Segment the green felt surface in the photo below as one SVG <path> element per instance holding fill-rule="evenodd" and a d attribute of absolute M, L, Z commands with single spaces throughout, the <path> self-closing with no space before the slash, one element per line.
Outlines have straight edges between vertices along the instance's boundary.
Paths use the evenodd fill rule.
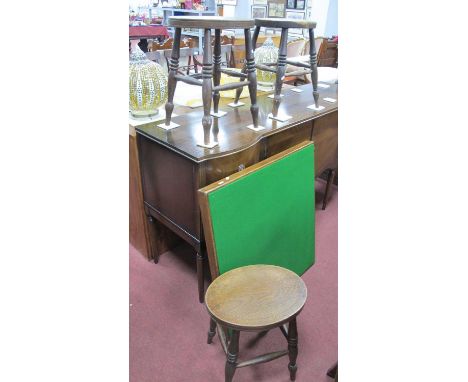
<path fill-rule="evenodd" d="M 314 180 L 314 146 L 311 144 L 261 169 L 247 175 L 210 193 L 208 199 L 211 215 L 214 238 L 220 274 L 241 266 L 256 264 L 270 264 L 285 267 L 301 275 L 315 262 L 315 203 Z"/>

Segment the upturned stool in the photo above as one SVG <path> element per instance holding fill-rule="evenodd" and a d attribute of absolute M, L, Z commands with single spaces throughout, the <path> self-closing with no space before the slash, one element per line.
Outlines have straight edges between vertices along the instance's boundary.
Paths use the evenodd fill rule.
<path fill-rule="evenodd" d="M 220 341 L 227 357 L 225 368 L 225 382 L 231 382 L 236 369 L 273 360 L 289 354 L 289 364 L 290 380 L 295 381 L 297 368 L 298 340 L 296 318 L 304 306 L 307 296 L 307 289 L 302 279 L 295 273 L 285 268 L 272 265 L 250 265 L 231 270 L 216 278 L 207 289 L 205 303 L 211 317 L 207 343 L 210 344 L 217 330 Z M 239 344 L 239 337 L 240 331 L 256 331 L 263 332 L 277 327 L 280 329 L 288 341 L 288 349 L 264 354 L 243 362 L 238 362 Z"/>
<path fill-rule="evenodd" d="M 275 85 L 273 99 L 273 106 L 272 111 L 269 117 L 283 122 L 293 117 L 291 116 L 278 114 L 279 108 L 281 101 L 281 92 L 286 70 L 286 64 L 292 65 L 306 69 L 288 73 L 288 76 L 302 75 L 310 73 L 312 81 L 314 104 L 307 107 L 313 110 L 321 110 L 325 107 L 318 105 L 319 98 L 318 87 L 317 56 L 314 37 L 314 29 L 316 26 L 316 22 L 309 20 L 298 20 L 283 18 L 257 18 L 255 21 L 255 29 L 252 40 L 252 44 L 255 49 L 259 33 L 262 27 L 269 28 L 281 28 L 281 35 L 278 55 L 278 59 L 276 63 L 256 64 L 256 68 L 263 71 L 271 72 L 276 74 Z M 310 58 L 309 63 L 303 62 L 298 62 L 287 59 L 288 28 L 297 28 L 308 29 L 310 46 L 309 53 Z M 235 103 L 238 102 L 241 92 L 237 91 L 236 94 Z"/>
<path fill-rule="evenodd" d="M 168 26 L 175 28 L 173 48 L 169 66 L 168 87 L 168 99 L 165 106 L 166 116 L 165 123 L 157 126 L 167 129 L 180 126 L 170 120 L 174 106 L 173 100 L 176 87 L 178 81 L 202 87 L 203 113 L 202 122 L 204 133 L 204 141 L 197 143 L 199 146 L 211 148 L 219 144 L 211 138 L 210 132 L 212 123 L 212 116 L 219 118 L 227 113 L 219 110 L 220 91 L 235 89 L 248 85 L 251 102 L 250 110 L 252 115 L 253 124 L 249 128 L 258 129 L 258 107 L 256 97 L 256 90 L 257 86 L 255 65 L 250 30 L 255 25 L 253 19 L 245 19 L 211 16 L 201 16 L 195 17 L 185 16 L 169 17 Z M 193 28 L 204 29 L 202 73 L 190 75 L 178 74 L 181 28 Z M 246 57 L 246 71 L 241 73 L 231 69 L 221 68 L 221 29 L 244 29 Z M 220 85 L 221 73 L 248 80 L 246 81 Z M 212 56 L 211 35 L 211 29 L 215 29 L 214 40 L 214 56 Z M 213 112 L 210 113 L 212 99 L 213 101 Z"/>

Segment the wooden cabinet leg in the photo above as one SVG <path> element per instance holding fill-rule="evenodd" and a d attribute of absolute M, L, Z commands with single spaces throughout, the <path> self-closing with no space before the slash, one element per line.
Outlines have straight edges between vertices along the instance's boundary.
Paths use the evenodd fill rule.
<path fill-rule="evenodd" d="M 212 79 L 213 67 L 212 60 L 211 37 L 211 29 L 204 29 L 204 36 L 203 59 L 202 80 L 203 81 L 202 88 L 202 95 L 203 107 L 204 113 L 202 118 L 202 122 L 204 133 L 204 144 L 207 145 L 211 143 L 210 136 L 212 121 L 211 115 L 210 114 L 211 110 L 212 96 Z"/>
<path fill-rule="evenodd" d="M 204 261 L 203 254 L 204 253 L 200 252 L 196 254 L 197 273 L 198 285 L 199 302 L 202 303 L 204 302 L 204 270 L 203 272 Z"/>
<path fill-rule="evenodd" d="M 239 343 L 239 330 L 232 330 L 232 334 L 229 342 L 227 355 L 227 359 L 225 367 L 225 382 L 232 382 L 233 377 L 236 369 L 237 363 Z"/>
<path fill-rule="evenodd" d="M 327 180 L 326 188 L 322 205 L 322 210 L 325 210 L 329 199 L 329 197 L 331 186 L 333 183 L 336 171 L 335 169 L 330 169 L 328 173 Z"/>
<path fill-rule="evenodd" d="M 337 363 L 331 367 L 327 372 L 327 376 L 331 377 L 332 379 L 333 377 L 336 382 L 338 381 L 338 363 Z"/>
<path fill-rule="evenodd" d="M 290 377 L 291 381 L 295 381 L 297 369 L 296 361 L 298 352 L 298 337 L 297 330 L 296 317 L 289 322 L 288 335 L 288 343 L 289 357 L 290 361 L 288 366 L 290 373 Z"/>
<path fill-rule="evenodd" d="M 216 333 L 216 323 L 213 318 L 210 318 L 210 324 L 208 334 L 207 343 L 210 344 L 212 343 L 212 340 Z"/>

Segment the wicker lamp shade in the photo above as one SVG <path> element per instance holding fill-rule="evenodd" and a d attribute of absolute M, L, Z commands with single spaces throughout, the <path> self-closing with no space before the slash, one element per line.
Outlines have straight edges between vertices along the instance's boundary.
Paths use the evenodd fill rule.
<path fill-rule="evenodd" d="M 167 76 L 162 67 L 158 64 L 149 60 L 141 49 L 135 44 L 130 55 L 129 68 L 129 106 L 132 116 L 137 117 L 148 117 L 158 114 L 158 108 L 162 106 L 166 101 L 168 93 L 167 80 Z"/>

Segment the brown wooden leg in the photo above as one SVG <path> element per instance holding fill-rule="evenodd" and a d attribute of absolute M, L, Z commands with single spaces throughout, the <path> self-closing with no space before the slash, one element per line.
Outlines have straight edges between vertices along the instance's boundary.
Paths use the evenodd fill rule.
<path fill-rule="evenodd" d="M 249 84 L 248 86 L 251 103 L 250 109 L 252 116 L 253 124 L 254 128 L 258 128 L 258 120 L 259 108 L 257 104 L 257 84 L 255 63 L 253 50 L 252 46 L 252 42 L 249 29 L 244 29 L 245 40 L 246 56 L 246 63 L 247 73 Z"/>
<path fill-rule="evenodd" d="M 277 67 L 276 74 L 275 89 L 274 93 L 272 114 L 275 118 L 278 114 L 278 112 L 281 101 L 281 91 L 286 69 L 287 47 L 288 32 L 288 28 L 282 28 L 279 50 Z"/>
<path fill-rule="evenodd" d="M 174 41 L 173 45 L 171 58 L 169 66 L 168 87 L 168 99 L 165 106 L 166 115 L 165 120 L 165 124 L 166 126 L 170 125 L 171 120 L 171 116 L 174 108 L 173 100 L 176 87 L 177 83 L 175 76 L 178 71 L 180 51 L 181 28 L 175 28 Z"/>
<path fill-rule="evenodd" d="M 309 38 L 310 50 L 309 48 L 310 54 L 310 66 L 312 71 L 311 73 L 311 77 L 313 88 L 313 94 L 315 106 L 317 109 L 319 105 L 318 102 L 319 98 L 318 87 L 318 80 L 317 61 L 317 57 L 315 45 L 314 34 L 314 29 L 309 29 Z"/>
<path fill-rule="evenodd" d="M 210 324 L 208 334 L 207 343 L 210 344 L 212 343 L 212 340 L 216 333 L 216 323 L 213 318 L 210 318 Z"/>
<path fill-rule="evenodd" d="M 291 381 L 295 381 L 296 376 L 297 366 L 296 362 L 298 351 L 298 346 L 297 348 L 298 340 L 296 317 L 289 322 L 288 335 L 288 343 L 289 357 L 290 361 L 288 366 L 290 373 L 290 377 Z"/>
<path fill-rule="evenodd" d="M 159 262 L 159 258 L 160 254 L 159 251 L 152 251 L 153 262 L 157 264 Z M 154 219 L 151 215 L 147 215 L 147 218 L 150 225 L 154 224 Z"/>
<path fill-rule="evenodd" d="M 335 169 L 330 169 L 328 173 L 327 180 L 326 188 L 322 205 L 322 210 L 325 210 L 328 202 L 331 186 L 333 183 L 336 171 Z"/>
<path fill-rule="evenodd" d="M 254 34 L 252 38 L 252 48 L 254 52 L 256 48 L 256 44 L 260 30 L 260 28 L 258 25 L 255 29 Z M 241 88 L 236 89 L 236 94 L 234 102 L 235 103 L 237 104 L 239 101 L 239 99 L 243 89 L 243 87 Z M 247 66 L 245 63 L 241 72 L 245 74 L 246 72 L 247 74 Z M 240 81 L 244 81 L 244 78 L 241 78 Z M 235 67 L 235 65 L 232 66 Z"/>
<path fill-rule="evenodd" d="M 240 96 L 243 90 L 243 87 L 236 89 L 236 93 L 234 101 L 235 105 L 236 104 L 239 102 Z M 247 67 L 245 63 L 241 71 L 241 73 L 245 74 L 247 71 Z M 240 78 L 240 81 L 243 82 L 244 80 L 244 78 Z"/>
<path fill-rule="evenodd" d="M 221 78 L 221 42 L 220 35 L 221 31 L 218 29 L 215 30 L 214 54 L 214 61 L 213 80 L 214 86 L 219 86 Z M 218 108 L 220 97 L 219 90 L 215 90 L 213 96 L 213 107 L 214 113 L 218 113 Z"/>
<path fill-rule="evenodd" d="M 335 379 L 336 382 L 338 379 L 338 363 L 337 363 L 331 367 L 327 372 L 327 376 L 328 376 Z"/>
<path fill-rule="evenodd" d="M 204 264 L 204 259 L 203 252 L 200 252 L 196 254 L 197 275 L 198 283 L 199 302 L 202 303 L 204 302 L 204 272 L 203 268 Z"/>
<path fill-rule="evenodd" d="M 202 89 L 202 95 L 204 114 L 202 118 L 202 123 L 204 131 L 204 142 L 207 146 L 210 142 L 210 131 L 212 123 L 212 119 L 210 114 L 212 97 L 212 71 L 213 67 L 212 62 L 211 37 L 211 29 L 205 29 L 204 32 L 203 64 L 202 75 L 203 82 Z"/>
<path fill-rule="evenodd" d="M 233 377 L 236 369 L 238 353 L 239 343 L 239 330 L 232 330 L 232 333 L 228 347 L 227 358 L 225 369 L 225 382 L 232 382 Z"/>

